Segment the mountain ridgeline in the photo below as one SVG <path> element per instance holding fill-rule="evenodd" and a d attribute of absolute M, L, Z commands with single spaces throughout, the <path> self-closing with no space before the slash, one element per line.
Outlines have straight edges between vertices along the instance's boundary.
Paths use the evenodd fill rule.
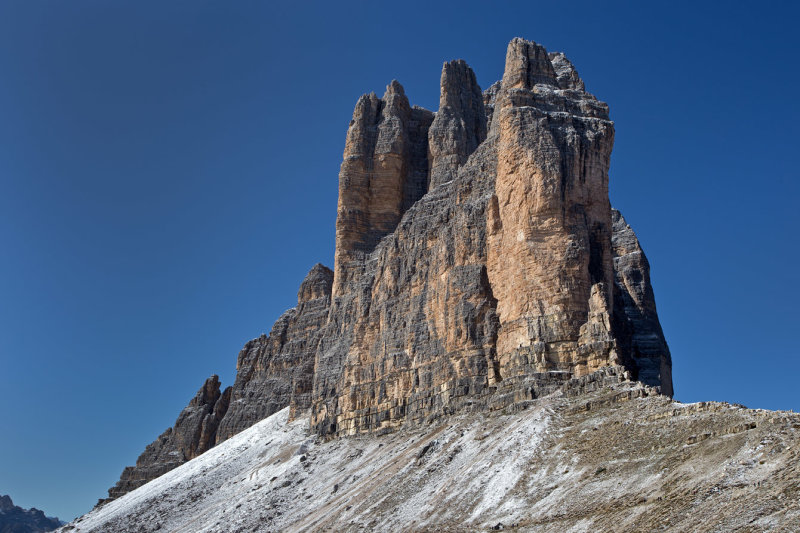
<path fill-rule="evenodd" d="M 9 495 L 0 495 L 0 533 L 39 533 L 52 531 L 62 525 L 58 518 L 50 517 L 45 516 L 44 512 L 36 508 L 24 509 L 14 504 Z"/>
<path fill-rule="evenodd" d="M 640 381 L 639 393 L 672 395 L 671 358 L 658 319 L 646 258 L 633 231 L 608 200 L 608 178 L 614 131 L 607 105 L 588 93 L 572 63 L 561 53 L 550 53 L 534 42 L 514 38 L 508 46 L 503 79 L 482 92 L 471 69 L 462 59 L 443 64 L 439 109 L 435 112 L 411 105 L 400 83 L 392 81 L 381 98 L 372 93 L 359 97 L 347 133 L 339 180 L 334 269 L 316 264 L 299 287 L 297 306 L 283 313 L 268 335 L 249 341 L 238 355 L 236 383 L 221 392 L 218 377 L 211 376 L 172 426 L 146 448 L 134 467 L 126 467 L 118 484 L 108 492 L 112 500 L 191 459 L 288 406 L 291 419 L 307 418 L 311 431 L 325 437 L 392 431 L 402 425 L 413 427 L 459 411 L 504 409 L 552 393 L 573 380 L 602 370 L 614 379 Z"/>

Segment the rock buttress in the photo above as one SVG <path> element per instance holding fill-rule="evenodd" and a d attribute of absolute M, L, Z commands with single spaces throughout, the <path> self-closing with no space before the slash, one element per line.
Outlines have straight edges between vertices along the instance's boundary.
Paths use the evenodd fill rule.
<path fill-rule="evenodd" d="M 220 425 L 217 437 L 219 443 L 291 404 L 292 416 L 309 408 L 314 369 L 314 359 L 321 329 L 327 320 L 333 277 L 333 271 L 318 263 L 310 271 L 300 286 L 297 307 L 288 310 L 277 320 L 268 336 L 264 335 L 247 343 L 240 353 L 238 359 L 236 380 L 232 388 L 230 406 Z"/>
<path fill-rule="evenodd" d="M 264 335 L 248 342 L 239 354 L 236 382 L 220 394 L 220 382 L 216 375 L 209 378 L 191 402 L 180 414 L 174 426 L 168 429 L 146 448 L 134 466 L 125 468 L 116 486 L 109 489 L 109 499 L 114 499 L 177 467 L 230 437 L 289 405 L 293 418 L 310 407 L 314 368 L 314 358 L 321 329 L 327 320 L 334 272 L 318 263 L 310 271 L 298 290 L 298 306 L 285 312 L 275 323 L 269 336 Z"/>
<path fill-rule="evenodd" d="M 490 200 L 488 226 L 488 276 L 496 299 L 500 326 L 497 343 L 501 374 L 507 376 L 554 370 L 568 371 L 578 375 L 618 362 L 610 321 L 613 308 L 613 270 L 611 246 L 611 214 L 608 196 L 608 170 L 614 134 L 607 106 L 582 90 L 561 87 L 560 78 L 571 79 L 562 64 L 557 73 L 544 47 L 517 38 L 509 44 L 504 76 L 494 104 L 492 131 L 497 137 L 497 174 L 494 194 Z"/>
<path fill-rule="evenodd" d="M 651 386 L 659 386 L 663 394 L 673 396 L 672 369 L 671 356 L 657 315 L 655 299 L 650 279 L 650 265 L 635 234 L 618 210 L 612 209 L 613 229 L 612 240 L 615 281 L 619 296 L 614 298 L 616 322 L 627 322 L 618 328 L 621 333 L 617 335 L 626 356 L 630 361 L 627 366 L 632 367 L 635 379 Z"/>

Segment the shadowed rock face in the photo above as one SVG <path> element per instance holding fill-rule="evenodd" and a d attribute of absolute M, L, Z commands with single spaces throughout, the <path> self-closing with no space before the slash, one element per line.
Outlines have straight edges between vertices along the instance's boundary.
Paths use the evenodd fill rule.
<path fill-rule="evenodd" d="M 613 230 L 612 240 L 615 281 L 618 295 L 615 299 L 615 317 L 628 323 L 619 327 L 617 335 L 621 343 L 625 343 L 624 351 L 631 360 L 627 365 L 636 370 L 635 378 L 649 385 L 660 386 L 663 393 L 672 397 L 673 389 L 671 374 L 672 365 L 670 353 L 658 319 L 654 295 L 649 275 L 649 263 L 636 236 L 619 211 L 612 209 Z"/>
<path fill-rule="evenodd" d="M 231 403 L 227 414 L 221 422 L 216 442 L 222 441 L 268 416 L 291 404 L 294 413 L 309 408 L 314 368 L 314 357 L 319 339 L 319 332 L 327 319 L 333 276 L 332 270 L 318 263 L 307 275 L 298 292 L 298 303 L 296 307 L 285 312 L 274 325 L 269 336 L 262 336 L 247 343 L 238 356 L 237 377 L 231 393 Z"/>
<path fill-rule="evenodd" d="M 614 132 L 606 105 L 587 92 L 572 63 L 562 53 L 550 53 L 534 42 L 515 39 L 508 45 L 503 79 L 482 92 L 472 71 L 462 59 L 443 64 L 439 110 L 435 113 L 411 105 L 400 83 L 392 80 L 382 98 L 370 93 L 358 99 L 349 127 L 339 177 L 334 272 L 317 264 L 300 287 L 297 306 L 281 315 L 269 334 L 249 342 L 239 355 L 236 380 L 221 410 L 213 406 L 215 439 L 180 439 L 167 432 L 143 454 L 162 466 L 175 451 L 199 453 L 289 405 L 292 418 L 308 412 L 311 428 L 323 436 L 390 430 L 402 424 L 421 424 L 462 409 L 502 409 L 555 391 L 571 379 L 621 364 L 626 374 L 671 395 L 671 358 L 657 318 L 648 264 L 633 232 L 608 201 L 608 175 Z M 154 471 L 145 460 L 137 472 L 123 472 L 123 478 L 144 478 Z"/>
<path fill-rule="evenodd" d="M 487 122 L 482 93 L 472 70 L 463 60 L 456 60 L 444 64 L 441 77 L 441 89 L 439 109 L 428 132 L 428 144 L 430 168 L 429 184 L 432 188 L 455 178 L 459 167 L 463 165 L 469 156 L 486 137 L 487 129 Z"/>

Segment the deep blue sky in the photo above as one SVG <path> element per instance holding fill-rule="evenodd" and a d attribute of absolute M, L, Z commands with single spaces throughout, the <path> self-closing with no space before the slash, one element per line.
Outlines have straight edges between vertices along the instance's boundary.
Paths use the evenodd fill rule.
<path fill-rule="evenodd" d="M 650 260 L 661 320 L 673 354 L 676 396 L 680 401 L 721 400 L 762 408 L 798 410 L 798 240 L 798 40 L 794 28 L 800 15 L 791 2 L 720 3 L 488 2 L 298 3 L 279 8 L 268 2 L 142 1 L 131 2 L 6 0 L 0 6 L 0 385 L 5 403 L 0 444 L 0 492 L 68 520 L 89 509 L 151 440 L 171 424 L 208 375 L 219 373 L 225 386 L 234 382 L 236 354 L 246 340 L 268 331 L 281 312 L 294 304 L 299 283 L 315 261 L 332 266 L 338 171 L 348 122 L 357 96 L 373 90 L 380 95 L 392 77 L 402 81 L 413 104 L 437 109 L 440 68 L 445 60 L 465 58 L 485 88 L 501 76 L 507 41 L 518 35 L 568 53 L 592 93 L 610 104 L 617 133 L 611 172 L 611 199 L 637 231 Z"/>

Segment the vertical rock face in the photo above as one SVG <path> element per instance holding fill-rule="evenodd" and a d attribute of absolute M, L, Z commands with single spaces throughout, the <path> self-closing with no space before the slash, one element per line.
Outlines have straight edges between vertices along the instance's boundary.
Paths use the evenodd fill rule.
<path fill-rule="evenodd" d="M 624 311 L 631 289 L 615 273 L 611 207 L 608 198 L 608 172 L 614 133 L 607 106 L 588 93 L 572 64 L 561 54 L 550 54 L 536 43 L 516 39 L 509 44 L 503 80 L 480 97 L 473 72 L 462 60 L 444 64 L 440 108 L 427 134 L 431 190 L 413 206 L 347 278 L 337 279 L 330 316 L 317 353 L 311 424 L 320 433 L 348 433 L 389 428 L 403 422 L 420 422 L 469 404 L 482 404 L 485 396 L 503 391 L 516 400 L 550 390 L 559 379 L 587 374 L 605 366 L 623 364 L 648 383 L 662 385 L 665 392 L 671 391 L 668 358 L 660 367 L 661 347 L 647 345 L 654 324 Z M 644 274 L 640 264 L 629 271 Z M 340 195 L 340 212 L 348 205 Z"/>
<path fill-rule="evenodd" d="M 219 377 L 215 375 L 207 379 L 190 403 L 180 414 L 174 426 L 169 428 L 147 447 L 137 460 L 135 467 L 126 467 L 118 483 L 108 491 L 110 499 L 116 498 L 154 479 L 206 451 L 215 445 L 217 432 L 220 421 L 227 412 L 231 391 L 230 387 L 221 392 Z"/>
<path fill-rule="evenodd" d="M 456 60 L 444 64 L 441 77 L 441 89 L 439 109 L 428 132 L 428 138 L 430 170 L 430 187 L 432 188 L 455 178 L 458 168 L 464 164 L 469 156 L 486 137 L 487 121 L 482 94 L 473 71 L 463 60 Z"/>
<path fill-rule="evenodd" d="M 486 118 L 482 94 L 471 69 L 461 60 L 444 64 L 441 80 L 440 108 L 428 131 L 427 142 L 431 190 L 402 216 L 402 220 L 358 266 L 343 273 L 337 266 L 331 314 L 317 354 L 311 423 L 320 433 L 348 433 L 392 427 L 407 420 L 419 422 L 453 408 L 466 398 L 485 393 L 497 367 L 494 346 L 497 329 L 495 305 L 485 268 L 485 199 L 493 184 L 495 154 L 488 146 L 479 157 L 469 158 L 486 137 Z M 352 198 L 346 191 L 345 179 L 350 175 L 354 126 L 350 127 L 340 181 L 339 218 L 337 222 L 337 261 L 348 253 L 340 251 L 351 234 L 341 222 Z M 470 176 L 458 181 L 457 177 L 466 172 Z"/>
<path fill-rule="evenodd" d="M 611 251 L 611 215 L 608 197 L 608 171 L 614 133 L 607 106 L 585 92 L 560 89 L 557 75 L 543 47 L 517 38 L 508 47 L 504 77 L 496 99 L 492 128 L 497 135 L 498 164 L 495 193 L 490 202 L 488 276 L 498 303 L 500 329 L 497 345 L 503 375 L 563 369 L 581 375 L 618 361 L 609 324 L 613 303 L 613 269 Z"/>
<path fill-rule="evenodd" d="M 626 320 L 628 324 L 620 328 L 620 340 L 627 343 L 626 352 L 632 360 L 632 367 L 637 371 L 636 379 L 652 386 L 660 386 L 663 393 L 670 396 L 674 395 L 671 371 L 672 365 L 670 353 L 657 315 L 655 299 L 649 275 L 650 266 L 636 236 L 619 211 L 612 209 L 613 229 L 612 239 L 615 279 L 619 296 L 615 300 L 615 313 L 619 320 Z"/>
<path fill-rule="evenodd" d="M 337 209 L 334 295 L 339 295 L 351 277 L 358 273 L 365 258 L 375 247 L 382 237 L 393 231 L 404 211 L 427 191 L 427 132 L 433 117 L 432 113 L 418 108 L 411 108 L 401 85 L 395 80 L 388 85 L 383 98 L 379 99 L 373 94 L 362 96 L 357 102 L 347 135 L 347 139 L 339 177 L 339 200 Z"/>
<path fill-rule="evenodd" d="M 500 80 L 493 84 L 483 92 L 483 97 L 484 107 L 487 119 L 487 128 L 491 129 L 494 110 L 497 99 L 497 96 L 502 86 L 502 81 Z"/>
<path fill-rule="evenodd" d="M 537 85 L 558 87 L 555 71 L 546 50 L 539 44 L 519 38 L 515 38 L 508 44 L 504 72 L 502 80 L 502 86 L 507 92 L 514 89 L 531 90 Z"/>
<path fill-rule="evenodd" d="M 473 183 L 474 187 L 464 187 L 469 178 L 437 186 L 408 211 L 395 231 L 381 242 L 371 256 L 360 278 L 349 282 L 341 296 L 334 298 L 328 323 L 318 350 L 312 406 L 312 424 L 320 433 L 352 433 L 393 427 L 406 420 L 420 422 L 454 407 L 469 398 L 487 392 L 490 372 L 495 368 L 494 341 L 497 329 L 493 298 L 485 269 L 485 196 L 490 190 L 491 180 Z M 460 172 L 491 174 L 494 162 L 491 150 L 486 150 L 481 156 L 471 159 Z"/>
<path fill-rule="evenodd" d="M 614 131 L 606 105 L 587 92 L 572 63 L 562 53 L 550 53 L 534 42 L 515 39 L 509 44 L 503 78 L 482 93 L 472 70 L 461 60 L 443 64 L 439 110 L 435 113 L 411 106 L 400 83 L 391 81 L 382 99 L 371 93 L 358 99 L 349 127 L 339 177 L 334 271 L 315 265 L 300 287 L 297 307 L 284 312 L 267 335 L 249 342 L 239 354 L 236 383 L 218 399 L 193 401 L 174 427 L 147 448 L 136 467 L 127 471 L 111 496 L 120 494 L 157 471 L 163 473 L 171 457 L 187 459 L 289 405 L 292 418 L 308 412 L 312 429 L 323 436 L 388 430 L 404 423 L 419 424 L 461 409 L 499 409 L 552 392 L 571 379 L 608 367 L 672 394 L 671 359 L 657 318 L 648 265 L 633 231 L 609 205 L 608 176 Z M 193 410 L 205 409 L 198 419 Z"/>

